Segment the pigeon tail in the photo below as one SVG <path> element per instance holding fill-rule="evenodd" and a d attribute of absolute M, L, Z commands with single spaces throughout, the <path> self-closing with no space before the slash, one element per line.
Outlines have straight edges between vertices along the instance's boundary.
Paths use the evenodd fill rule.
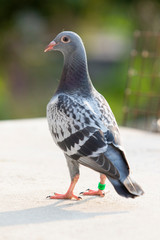
<path fill-rule="evenodd" d="M 120 180 L 116 180 L 111 178 L 108 178 L 109 180 L 112 184 L 118 194 L 124 197 L 129 198 L 134 198 L 140 196 L 144 194 L 144 192 L 140 186 L 133 180 L 128 176 L 122 183 Z"/>

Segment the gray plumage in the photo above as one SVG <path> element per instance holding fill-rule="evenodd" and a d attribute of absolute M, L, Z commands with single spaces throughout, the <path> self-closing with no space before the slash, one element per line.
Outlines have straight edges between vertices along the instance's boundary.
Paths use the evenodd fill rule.
<path fill-rule="evenodd" d="M 54 40 L 54 49 L 62 52 L 64 56 L 64 66 L 60 82 L 56 92 L 48 104 L 47 109 L 47 117 L 50 131 L 55 142 L 63 151 L 66 157 L 71 177 L 72 180 L 75 175 L 79 173 L 79 163 L 107 176 L 109 180 L 113 185 L 118 194 L 127 197 L 135 197 L 143 194 L 143 191 L 139 185 L 129 177 L 130 172 L 123 148 L 121 146 L 119 130 L 114 116 L 107 102 L 103 96 L 95 90 L 91 82 L 88 71 L 86 54 L 82 40 L 76 33 L 66 31 L 57 35 L 57 36 Z"/>

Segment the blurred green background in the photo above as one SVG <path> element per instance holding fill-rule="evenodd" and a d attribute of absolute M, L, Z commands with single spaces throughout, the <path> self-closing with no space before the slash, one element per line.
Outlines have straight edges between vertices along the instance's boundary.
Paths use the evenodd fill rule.
<path fill-rule="evenodd" d="M 60 0 L 56 1 L 52 0 L 20 0 L 0 0 L 0 102 L 0 119 L 30 118 L 35 117 L 43 117 L 46 113 L 46 105 L 53 94 L 60 78 L 63 64 L 63 58 L 61 54 L 57 52 L 43 53 L 44 49 L 48 44 L 57 34 L 63 30 L 71 30 L 77 32 L 83 39 L 87 52 L 90 75 L 94 85 L 107 99 L 120 125 L 122 121 L 123 114 L 122 110 L 123 106 L 124 92 L 127 76 L 129 57 L 133 39 L 133 32 L 137 29 L 155 31 L 159 31 L 160 27 L 160 1 L 139 1 L 93 0 Z"/>

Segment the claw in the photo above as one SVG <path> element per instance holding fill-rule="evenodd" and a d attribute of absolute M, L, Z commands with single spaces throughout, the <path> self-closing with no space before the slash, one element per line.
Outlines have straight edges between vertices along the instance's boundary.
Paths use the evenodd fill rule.
<path fill-rule="evenodd" d="M 81 192 L 78 194 L 83 195 L 84 192 Z"/>
<path fill-rule="evenodd" d="M 78 193 L 81 195 L 82 195 L 85 193 L 83 192 Z M 86 189 L 86 192 L 90 191 L 90 189 Z"/>
<path fill-rule="evenodd" d="M 52 196 L 47 196 L 46 199 L 50 198 Z"/>

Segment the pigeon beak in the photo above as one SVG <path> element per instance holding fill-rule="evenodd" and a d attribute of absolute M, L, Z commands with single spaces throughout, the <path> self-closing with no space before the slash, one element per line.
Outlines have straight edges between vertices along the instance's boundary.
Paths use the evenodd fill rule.
<path fill-rule="evenodd" d="M 44 51 L 45 52 L 50 51 L 54 49 L 54 45 L 55 46 L 58 44 L 54 41 L 50 42 L 49 44 Z"/>

